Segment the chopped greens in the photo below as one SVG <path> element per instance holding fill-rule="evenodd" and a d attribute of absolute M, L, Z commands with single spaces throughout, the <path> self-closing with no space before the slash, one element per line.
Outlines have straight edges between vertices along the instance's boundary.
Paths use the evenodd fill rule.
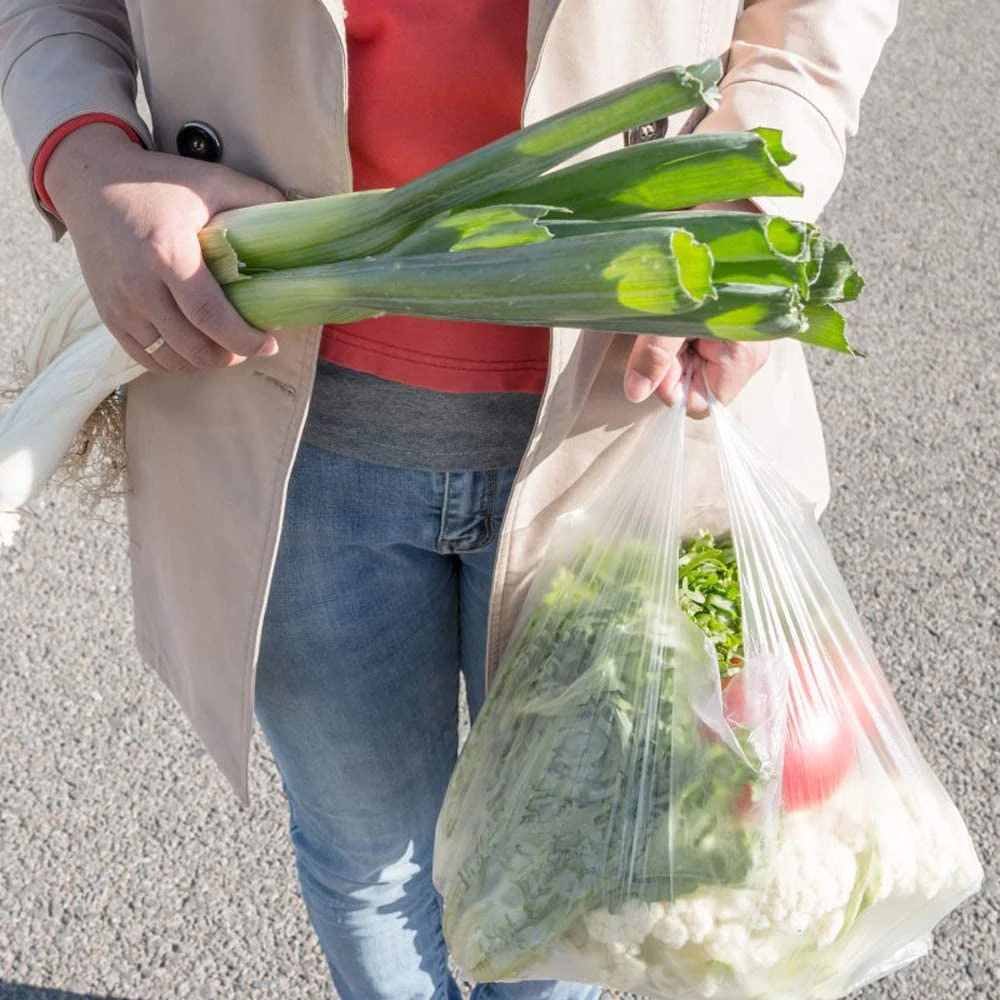
<path fill-rule="evenodd" d="M 702 531 L 682 545 L 679 563 L 679 600 L 681 608 L 715 646 L 722 680 L 733 676 L 744 666 L 742 628 L 741 598 L 735 551 L 731 538 L 715 540 L 710 533 Z"/>

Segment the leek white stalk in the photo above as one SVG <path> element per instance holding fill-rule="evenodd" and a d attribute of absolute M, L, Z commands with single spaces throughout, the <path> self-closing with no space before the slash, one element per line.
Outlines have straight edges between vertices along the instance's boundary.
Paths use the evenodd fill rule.
<path fill-rule="evenodd" d="M 111 393 L 146 371 L 125 353 L 97 314 L 81 276 L 75 276 L 60 287 L 35 330 L 24 359 L 30 382 L 0 419 L 0 546 L 10 544 L 20 514 L 57 470 L 84 424 Z"/>

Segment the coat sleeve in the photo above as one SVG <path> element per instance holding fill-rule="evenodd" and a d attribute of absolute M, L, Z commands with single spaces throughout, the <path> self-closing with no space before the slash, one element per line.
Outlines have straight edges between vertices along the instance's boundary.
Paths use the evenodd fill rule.
<path fill-rule="evenodd" d="M 762 211 L 814 222 L 832 196 L 843 174 L 847 140 L 857 134 L 860 103 L 885 44 L 896 23 L 898 0 L 746 0 L 744 12 L 737 22 L 725 74 L 721 84 L 721 103 L 698 124 L 697 131 L 724 131 L 766 126 L 782 129 L 785 145 L 797 158 L 785 173 L 805 186 L 802 198 L 753 198 Z"/>
<path fill-rule="evenodd" d="M 32 180 L 34 160 L 47 137 L 63 124 L 79 116 L 92 113 L 112 116 L 128 123 L 147 146 L 152 147 L 152 138 L 136 107 L 137 68 L 125 0 L 0 0 L 0 97 L 25 168 L 34 202 L 46 215 L 56 237 L 62 234 L 62 225 L 40 204 Z"/>

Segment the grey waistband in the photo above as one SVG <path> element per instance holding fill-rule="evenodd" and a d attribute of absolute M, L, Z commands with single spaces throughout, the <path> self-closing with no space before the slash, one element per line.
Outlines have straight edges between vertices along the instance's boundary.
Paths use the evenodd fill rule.
<path fill-rule="evenodd" d="M 391 466 L 446 471 L 485 470 L 518 466 L 533 429 L 540 397 L 532 393 L 446 393 L 399 384 L 348 369 L 320 360 L 304 437 L 308 443 L 358 460 Z"/>

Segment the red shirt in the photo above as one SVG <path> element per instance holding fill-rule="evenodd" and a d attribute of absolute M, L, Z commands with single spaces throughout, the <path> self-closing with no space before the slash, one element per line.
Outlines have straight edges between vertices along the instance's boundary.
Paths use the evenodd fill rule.
<path fill-rule="evenodd" d="M 355 190 L 395 187 L 519 128 L 524 92 L 528 0 L 347 0 L 346 24 L 349 73 L 348 129 Z M 329 361 L 390 380 L 450 392 L 542 391 L 548 364 L 548 329 L 492 325 L 386 316 L 341 327 L 325 328 L 320 354 Z"/>

